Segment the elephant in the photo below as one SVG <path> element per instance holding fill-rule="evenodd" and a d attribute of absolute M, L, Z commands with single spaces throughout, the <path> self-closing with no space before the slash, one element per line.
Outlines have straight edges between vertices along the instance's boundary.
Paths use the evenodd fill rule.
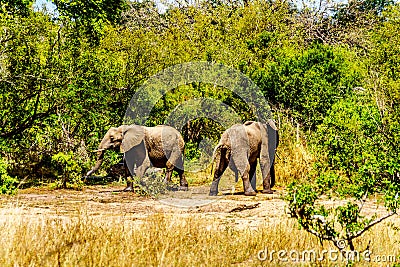
<path fill-rule="evenodd" d="M 239 174 L 243 181 L 244 193 L 247 197 L 256 195 L 256 173 L 257 159 L 259 159 L 263 180 L 263 193 L 270 194 L 274 192 L 270 189 L 275 185 L 275 176 L 274 159 L 279 140 L 278 131 L 273 120 L 267 120 L 266 123 L 251 121 L 247 121 L 243 124 L 236 124 L 227 129 L 222 135 L 218 144 L 214 150 L 213 165 L 216 164 L 213 180 L 210 189 L 210 196 L 214 196 L 218 194 L 218 185 L 221 177 L 228 166 L 234 171 L 237 183 Z"/>
<path fill-rule="evenodd" d="M 137 125 L 122 125 L 118 127 L 111 127 L 106 133 L 98 147 L 97 152 L 97 161 L 95 165 L 85 176 L 91 175 L 99 169 L 102 163 L 105 151 L 109 149 L 119 150 L 124 153 L 124 159 L 130 171 L 139 177 L 143 177 L 147 169 L 153 166 L 159 168 L 166 168 L 165 182 L 171 182 L 172 170 L 176 170 L 180 178 L 180 190 L 188 190 L 188 184 L 184 174 L 183 160 L 184 146 L 184 141 L 181 135 L 175 128 L 164 125 L 160 125 L 153 127 L 149 127 Z M 132 183 L 128 183 L 127 187 L 123 190 L 128 191 L 132 191 Z"/>

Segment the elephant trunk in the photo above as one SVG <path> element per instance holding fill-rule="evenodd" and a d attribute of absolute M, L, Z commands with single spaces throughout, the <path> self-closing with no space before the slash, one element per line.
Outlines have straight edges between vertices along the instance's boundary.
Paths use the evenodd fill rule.
<path fill-rule="evenodd" d="M 95 166 L 85 175 L 88 176 L 94 173 L 100 168 L 103 161 L 104 155 L 107 148 L 106 144 L 108 141 L 107 137 L 104 137 L 98 148 L 98 150 L 96 150 L 97 154 L 97 160 Z"/>
<path fill-rule="evenodd" d="M 97 153 L 97 160 L 95 166 L 85 175 L 88 176 L 96 172 L 100 167 L 103 161 L 104 155 L 105 150 L 103 148 L 102 150 L 98 150 Z"/>

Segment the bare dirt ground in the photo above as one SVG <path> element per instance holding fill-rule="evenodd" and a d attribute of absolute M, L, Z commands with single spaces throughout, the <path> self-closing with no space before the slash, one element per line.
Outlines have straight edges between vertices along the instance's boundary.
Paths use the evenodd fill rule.
<path fill-rule="evenodd" d="M 256 227 L 261 223 L 267 221 L 275 221 L 285 216 L 285 203 L 280 197 L 280 190 L 272 195 L 259 194 L 254 197 L 247 197 L 242 194 L 217 196 L 210 204 L 182 208 L 175 206 L 175 202 L 139 196 L 131 192 L 122 192 L 123 186 L 88 186 L 81 191 L 67 190 L 53 190 L 42 188 L 32 188 L 19 191 L 16 196 L 0 196 L 0 214 L 3 219 L 9 216 L 15 216 L 17 207 L 19 216 L 33 217 L 42 215 L 62 217 L 77 216 L 83 212 L 90 216 L 96 216 L 109 217 L 122 216 L 138 222 L 147 217 L 158 213 L 171 214 L 175 216 L 187 217 L 192 215 L 196 217 L 210 218 L 226 223 L 242 226 Z"/>
<path fill-rule="evenodd" d="M 256 228 L 261 224 L 275 224 L 288 218 L 286 203 L 282 198 L 283 190 L 278 188 L 274 194 L 268 195 L 262 194 L 252 197 L 245 196 L 241 193 L 223 195 L 214 198 L 212 202 L 206 205 L 182 208 L 174 206 L 172 201 L 158 200 L 154 198 L 138 196 L 130 192 L 122 192 L 123 186 L 102 186 L 86 186 L 82 191 L 68 190 L 52 190 L 44 188 L 33 188 L 20 190 L 16 196 L 0 196 L 0 221 L 13 216 L 25 216 L 32 219 L 39 216 L 46 216 L 62 218 L 70 218 L 84 213 L 89 216 L 112 217 L 123 217 L 141 224 L 146 217 L 160 213 L 181 217 L 193 217 L 209 219 L 224 225 L 229 225 L 239 228 Z M 368 201 L 362 210 L 367 216 L 375 213 L 382 214 L 386 213 L 385 209 L 374 201 Z M 324 204 L 335 205 L 341 203 L 326 200 Z M 396 216 L 390 220 L 399 220 Z"/>

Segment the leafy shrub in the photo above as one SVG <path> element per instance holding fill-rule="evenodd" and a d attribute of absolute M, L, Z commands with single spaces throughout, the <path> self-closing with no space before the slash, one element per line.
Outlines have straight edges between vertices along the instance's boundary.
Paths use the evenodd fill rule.
<path fill-rule="evenodd" d="M 17 191 L 16 183 L 19 181 L 15 178 L 10 176 L 7 171 L 8 165 L 6 161 L 1 157 L 0 158 L 0 193 L 3 194 L 15 194 Z"/>
<path fill-rule="evenodd" d="M 396 214 L 400 203 L 399 195 L 400 187 L 398 174 L 400 170 L 397 157 L 393 157 L 392 149 L 386 135 L 379 110 L 374 103 L 370 101 L 368 95 L 360 94 L 338 101 L 328 113 L 326 117 L 313 136 L 315 143 L 315 150 L 319 153 L 320 162 L 316 165 L 315 180 L 307 183 L 292 183 L 288 188 L 286 199 L 289 203 L 290 214 L 297 219 L 302 227 L 322 240 L 332 241 L 341 251 L 347 247 L 354 251 L 353 240 L 361 235 L 374 225 Z M 388 213 L 378 219 L 376 214 L 368 218 L 361 215 L 361 211 L 369 196 L 374 193 L 381 193 Z M 346 203 L 333 208 L 326 208 L 324 204 L 318 202 L 324 194 L 330 198 L 336 197 L 347 198 Z M 343 239 L 346 244 L 338 244 Z"/>
<path fill-rule="evenodd" d="M 380 113 L 375 104 L 369 101 L 367 96 L 363 95 L 355 95 L 349 98 L 341 100 L 336 103 L 328 113 L 322 124 L 318 128 L 313 137 L 317 141 L 316 150 L 327 160 L 323 164 L 324 167 L 340 174 L 339 177 L 343 178 L 342 186 L 347 185 L 346 193 L 358 198 L 362 197 L 364 192 L 369 191 L 369 193 L 376 191 L 380 191 L 385 187 L 384 179 L 395 180 L 399 179 L 392 174 L 400 172 L 400 166 L 397 158 L 391 152 L 390 140 L 386 136 Z M 355 182 L 358 186 L 353 186 Z"/>
<path fill-rule="evenodd" d="M 257 83 L 270 103 L 291 111 L 293 117 L 304 126 L 313 128 L 322 122 L 328 111 L 337 100 L 348 95 L 351 89 L 360 80 L 360 73 L 350 63 L 345 60 L 343 51 L 325 45 L 315 44 L 303 52 L 293 55 L 284 54 L 277 58 L 272 62 L 267 63 L 264 68 L 256 69 L 252 75 L 252 79 Z"/>
<path fill-rule="evenodd" d="M 59 179 L 56 183 L 56 187 L 61 188 L 67 188 L 68 183 L 75 189 L 79 189 L 79 190 L 83 188 L 82 173 L 82 161 L 78 158 L 77 158 L 73 152 L 70 151 L 66 153 L 62 152 L 57 153 L 56 155 L 52 156 L 52 161 L 56 168 L 56 172 Z"/>
<path fill-rule="evenodd" d="M 144 196 L 151 196 L 156 197 L 167 192 L 167 191 L 172 189 L 173 190 L 177 188 L 174 184 L 169 185 L 164 182 L 164 176 L 159 172 L 152 172 L 150 168 L 142 178 L 136 177 L 138 176 L 133 177 L 132 181 L 135 193 Z"/>

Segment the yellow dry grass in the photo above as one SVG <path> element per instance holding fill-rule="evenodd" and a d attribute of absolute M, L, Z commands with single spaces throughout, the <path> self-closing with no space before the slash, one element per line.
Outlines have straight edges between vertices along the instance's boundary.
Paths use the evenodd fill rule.
<path fill-rule="evenodd" d="M 295 220 L 283 219 L 278 222 L 263 225 L 257 228 L 240 229 L 213 219 L 205 219 L 191 215 L 186 217 L 163 214 L 154 214 L 140 221 L 121 216 L 109 217 L 93 217 L 82 211 L 72 216 L 41 216 L 21 215 L 16 208 L 14 214 L 3 216 L 0 222 L 1 241 L 0 254 L 0 266 L 232 266 L 290 266 L 294 264 L 300 265 L 329 266 L 342 266 L 346 263 L 339 257 L 337 261 L 329 261 L 327 254 L 323 261 L 292 261 L 291 257 L 295 258 L 304 251 L 314 250 L 319 256 L 322 250 L 336 249 L 331 244 L 325 243 L 322 247 L 315 237 L 298 228 Z M 378 256 L 384 257 L 388 264 L 393 264 L 391 255 L 400 255 L 400 237 L 397 230 L 385 223 L 377 226 L 356 243 L 356 248 L 365 249 L 370 240 L 371 260 L 376 261 Z M 361 259 L 355 266 L 381 266 L 381 263 L 366 262 Z M 278 260 L 278 253 L 281 249 L 291 254 L 284 256 L 288 261 Z M 266 251 L 266 258 L 263 262 L 258 257 L 259 251 Z"/>
<path fill-rule="evenodd" d="M 294 181 L 302 181 L 306 180 L 316 160 L 315 156 L 310 151 L 306 143 L 304 134 L 290 121 L 285 117 L 281 117 L 278 122 L 279 131 L 280 135 L 279 144 L 277 151 L 277 155 L 275 163 L 276 177 L 277 186 L 286 186 Z"/>

